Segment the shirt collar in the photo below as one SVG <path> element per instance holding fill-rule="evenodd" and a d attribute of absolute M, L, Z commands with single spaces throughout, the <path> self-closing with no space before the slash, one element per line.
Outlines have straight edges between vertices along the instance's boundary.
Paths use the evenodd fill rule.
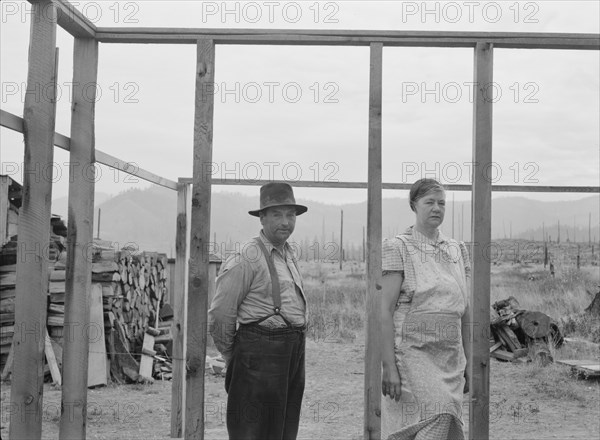
<path fill-rule="evenodd" d="M 266 248 L 269 253 L 272 253 L 273 250 L 275 250 L 281 254 L 277 248 L 270 242 L 262 230 L 261 230 L 259 234 L 260 239 L 262 240 L 265 245 Z M 285 253 L 288 255 L 294 256 L 293 253 L 291 246 L 286 242 L 283 247 Z"/>

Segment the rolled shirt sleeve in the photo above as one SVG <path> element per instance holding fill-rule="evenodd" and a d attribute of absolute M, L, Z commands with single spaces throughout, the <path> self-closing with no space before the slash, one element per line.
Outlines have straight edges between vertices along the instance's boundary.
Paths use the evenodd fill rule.
<path fill-rule="evenodd" d="M 245 296 L 249 292 L 253 276 L 252 265 L 238 254 L 229 257 L 216 281 L 216 291 L 208 313 L 209 331 L 218 350 L 228 364 L 232 354 L 237 320 L 238 308 Z"/>

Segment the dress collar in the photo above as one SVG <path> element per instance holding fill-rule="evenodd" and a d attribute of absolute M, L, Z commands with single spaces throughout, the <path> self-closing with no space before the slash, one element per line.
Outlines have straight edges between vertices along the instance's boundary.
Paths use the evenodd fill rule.
<path fill-rule="evenodd" d="M 438 246 L 442 244 L 447 242 L 447 239 L 443 233 L 438 229 L 438 233 L 435 240 L 428 237 L 416 230 L 413 225 L 408 228 L 404 233 L 406 235 L 410 235 L 414 240 L 425 244 L 429 244 L 434 246 Z"/>

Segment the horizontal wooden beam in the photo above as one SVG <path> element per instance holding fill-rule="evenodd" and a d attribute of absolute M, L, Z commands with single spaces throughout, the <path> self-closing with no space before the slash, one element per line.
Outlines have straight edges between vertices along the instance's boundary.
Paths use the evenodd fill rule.
<path fill-rule="evenodd" d="M 128 174 L 136 176 L 146 181 L 172 189 L 177 191 L 177 183 L 139 168 L 135 170 L 131 164 L 101 151 L 96 150 L 96 162 L 113 168 L 117 168 Z M 492 185 L 492 192 L 536 192 L 557 193 L 561 192 L 580 193 L 600 193 L 600 187 L 596 186 L 537 186 L 515 185 Z M 289 181 L 293 186 L 298 187 L 332 188 L 349 189 L 367 189 L 367 182 L 304 181 Z M 0 125 L 23 134 L 23 118 L 0 109 Z M 219 185 L 261 186 L 269 182 L 269 180 L 229 179 L 212 178 L 212 185 Z M 62 134 L 55 133 L 54 144 L 63 149 L 69 151 L 70 139 Z M 382 189 L 403 190 L 409 190 L 412 184 L 408 183 L 383 183 Z M 445 184 L 445 188 L 449 191 L 471 191 L 471 185 L 457 184 Z M 180 178 L 181 183 L 192 184 L 192 178 Z"/>
<path fill-rule="evenodd" d="M 594 193 L 600 193 L 600 187 L 592 186 L 536 186 L 514 185 L 492 185 L 492 190 L 498 192 L 551 192 Z M 364 182 L 314 181 L 288 181 L 292 186 L 297 187 L 331 188 L 346 189 L 367 189 L 368 183 Z M 212 178 L 213 185 L 230 185 L 253 186 L 261 186 L 271 181 L 267 180 L 231 179 L 226 179 Z M 382 189 L 403 190 L 410 190 L 412 183 L 382 183 Z M 472 191 L 472 185 L 454 184 L 445 184 L 446 191 Z M 179 180 L 183 183 L 192 184 L 192 178 L 182 178 Z"/>
<path fill-rule="evenodd" d="M 162 177 L 138 167 L 131 162 L 124 161 L 101 151 L 96 150 L 96 162 L 106 165 L 113 168 L 116 168 L 128 174 L 138 177 L 143 180 L 177 191 L 177 182 Z"/>
<path fill-rule="evenodd" d="M 95 150 L 95 162 L 101 164 L 114 168 L 149 182 L 177 191 L 177 182 L 167 179 L 140 168 L 132 162 L 125 161 L 102 151 Z M 23 134 L 23 119 L 11 113 L 0 109 L 0 125 Z M 54 133 L 54 145 L 67 151 L 70 151 L 70 138 L 58 133 Z"/>
<path fill-rule="evenodd" d="M 56 16 L 57 24 L 74 37 L 85 38 L 95 38 L 96 26 L 85 17 L 76 7 L 65 0 L 53 0 L 56 10 Z M 32 0 L 27 0 L 31 3 L 36 3 Z"/>
<path fill-rule="evenodd" d="M 371 31 L 349 30 L 295 30 L 273 29 L 213 29 L 191 28 L 129 28 L 99 27 L 96 31 L 96 37 L 100 42 L 111 43 L 192 44 L 201 38 L 213 39 L 216 44 L 286 45 L 368 46 L 372 43 L 381 43 L 385 46 L 436 47 L 474 47 L 479 42 L 493 43 L 496 48 L 577 49 L 600 50 L 600 34 L 550 33 L 514 33 L 468 32 L 418 31 Z"/>

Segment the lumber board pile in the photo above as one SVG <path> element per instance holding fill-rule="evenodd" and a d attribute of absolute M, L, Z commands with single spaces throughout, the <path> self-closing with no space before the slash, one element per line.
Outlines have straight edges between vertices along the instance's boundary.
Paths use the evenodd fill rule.
<path fill-rule="evenodd" d="M 92 249 L 92 291 L 90 295 L 90 316 L 95 316 L 99 323 L 90 323 L 90 327 L 100 327 L 103 331 L 100 344 L 97 336 L 90 335 L 90 356 L 88 386 L 106 384 L 109 377 L 118 383 L 130 381 L 151 381 L 153 377 L 169 379 L 171 370 L 171 335 L 172 309 L 168 304 L 167 258 L 165 254 L 154 252 L 142 252 L 130 249 L 115 250 L 111 242 L 95 239 Z M 46 352 L 48 359 L 47 371 L 55 383 L 60 383 L 60 377 L 55 378 L 55 372 L 61 372 L 64 328 L 66 267 L 67 259 L 64 237 L 53 234 L 50 250 L 47 321 L 48 340 L 46 345 L 53 350 Z M 16 252 L 17 236 L 2 247 L 0 262 L 0 280 L 2 331 L 0 335 L 2 346 L 2 366 L 7 365 L 14 332 L 14 305 L 16 274 Z M 157 343 L 145 349 L 151 357 L 149 374 L 145 375 L 140 371 L 140 362 L 143 355 L 143 345 L 146 332 L 155 327 Z M 103 368 L 98 359 L 106 359 L 106 364 Z M 66 228 L 61 223 L 61 232 L 66 235 Z M 94 302 L 96 291 L 101 300 Z M 166 305 L 164 313 L 160 316 L 161 308 Z M 3 377 L 8 375 L 9 367 Z"/>
<path fill-rule="evenodd" d="M 15 311 L 16 275 L 18 243 L 18 235 L 13 235 L 0 249 L 0 368 L 4 370 L 10 356 L 11 349 L 15 326 Z M 51 272 L 55 264 L 61 257 L 64 252 L 65 246 L 66 228 L 63 221 L 59 216 L 54 215 L 51 217 L 50 230 L 50 240 L 48 248 L 48 262 L 49 272 Z M 3 372 L 3 378 L 8 374 L 9 370 Z M 50 373 L 49 367 L 46 372 Z"/>
<path fill-rule="evenodd" d="M 523 310 L 519 308 L 519 302 L 511 296 L 505 300 L 498 301 L 492 305 L 492 313 L 490 325 L 492 337 L 490 341 L 490 356 L 502 361 L 521 362 L 533 361 L 542 366 L 546 366 L 554 361 L 550 350 L 550 343 L 555 347 L 559 347 L 563 341 L 559 328 L 548 316 L 540 312 Z"/>

